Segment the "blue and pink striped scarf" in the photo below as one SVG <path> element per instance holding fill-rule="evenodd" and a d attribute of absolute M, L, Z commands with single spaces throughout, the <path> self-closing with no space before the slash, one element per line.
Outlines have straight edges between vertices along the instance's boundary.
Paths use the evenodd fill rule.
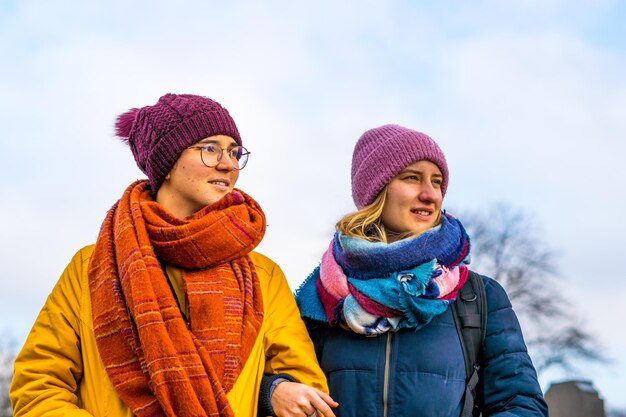
<path fill-rule="evenodd" d="M 332 326 L 339 326 L 359 334 L 378 334 L 407 328 L 418 329 L 429 323 L 433 317 L 445 311 L 467 279 L 470 247 L 469 237 L 459 220 L 444 212 L 441 224 L 417 236 L 391 243 L 373 242 L 336 233 L 322 259 L 320 264 L 310 275 L 296 292 L 296 299 L 303 318 L 327 322 Z"/>

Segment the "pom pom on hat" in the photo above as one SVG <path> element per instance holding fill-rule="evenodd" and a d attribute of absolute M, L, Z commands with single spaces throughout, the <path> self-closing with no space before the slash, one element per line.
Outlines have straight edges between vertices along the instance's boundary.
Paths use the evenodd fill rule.
<path fill-rule="evenodd" d="M 372 203 L 380 192 L 399 172 L 412 163 L 422 160 L 427 160 L 437 165 L 443 175 L 443 179 L 441 187 L 442 195 L 446 193 L 449 175 L 445 156 L 440 148 L 434 140 L 423 133 L 400 126 L 390 124 L 368 130 L 358 140 L 353 152 L 352 165 L 352 190 L 353 200 L 359 210 Z"/>
<path fill-rule="evenodd" d="M 118 116 L 116 121 L 115 126 L 116 135 L 122 139 L 126 142 L 128 142 L 131 133 L 131 129 L 138 113 L 141 110 L 137 108 L 133 108 L 128 111 Z"/>

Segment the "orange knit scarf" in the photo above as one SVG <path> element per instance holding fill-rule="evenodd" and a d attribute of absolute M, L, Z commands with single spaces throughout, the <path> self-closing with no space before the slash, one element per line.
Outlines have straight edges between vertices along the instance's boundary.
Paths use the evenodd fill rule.
<path fill-rule="evenodd" d="M 178 219 L 151 198 L 147 181 L 137 181 L 131 185 L 108 213 L 102 225 L 89 266 L 89 281 L 91 293 L 94 331 L 99 352 L 108 374 L 120 397 L 138 417 L 168 416 L 173 417 L 234 416 L 226 395 L 232 387 L 243 367 L 254 344 L 263 319 L 263 303 L 257 274 L 248 254 L 261 240 L 265 231 L 265 216 L 258 204 L 243 192 L 236 190 L 187 219 Z M 190 322 L 185 322 L 159 261 L 182 268 Z"/>

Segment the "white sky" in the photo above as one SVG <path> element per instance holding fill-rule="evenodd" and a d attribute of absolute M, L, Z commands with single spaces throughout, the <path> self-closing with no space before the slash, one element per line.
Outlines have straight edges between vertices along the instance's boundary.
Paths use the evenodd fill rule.
<path fill-rule="evenodd" d="M 626 334 L 622 320 L 614 311 L 626 301 L 626 281 L 620 268 L 626 247 L 626 224 L 621 211 L 626 205 L 626 4 L 615 1 L 522 0 L 505 2 L 483 0 L 470 3 L 360 0 L 303 2 L 203 1 L 34 1 L 0 0 L 0 216 L 4 222 L 1 233 L 0 332 L 15 335 L 20 345 L 46 297 L 75 250 L 94 241 L 105 213 L 131 181 L 142 177 L 128 150 L 113 134 L 114 117 L 129 108 L 152 104 L 165 92 L 204 94 L 229 108 L 252 155 L 237 184 L 258 200 L 267 213 L 269 229 L 259 249 L 281 265 L 294 289 L 315 266 L 332 233 L 334 221 L 353 208 L 348 185 L 352 145 L 364 130 L 386 123 L 396 123 L 428 133 L 439 142 L 447 156 L 451 175 L 445 207 L 475 209 L 502 201 L 527 211 L 544 227 L 546 241 L 561 253 L 559 289 L 572 301 L 574 312 L 597 335 L 612 363 L 608 366 L 582 367 L 579 373 L 542 376 L 544 390 L 554 378 L 591 378 L 609 406 L 626 407 Z"/>

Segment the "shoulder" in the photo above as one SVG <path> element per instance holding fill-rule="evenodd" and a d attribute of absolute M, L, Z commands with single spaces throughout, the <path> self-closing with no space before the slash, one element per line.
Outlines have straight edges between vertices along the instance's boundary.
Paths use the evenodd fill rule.
<path fill-rule="evenodd" d="M 77 251 L 73 257 L 71 262 L 74 262 L 82 264 L 88 264 L 90 260 L 94 250 L 95 246 L 95 244 L 91 244 L 81 248 Z"/>
<path fill-rule="evenodd" d="M 89 302 L 89 265 L 95 246 L 94 244 L 83 247 L 75 253 L 58 282 L 57 286 L 68 300 L 74 300 L 79 305 L 86 305 L 85 301 Z"/>
<path fill-rule="evenodd" d="M 291 294 L 286 278 L 281 268 L 273 260 L 266 256 L 257 252 L 250 252 L 249 256 L 254 265 L 257 274 L 264 294 L 264 296 L 270 297 L 274 294 L 282 293 L 286 290 Z"/>
<path fill-rule="evenodd" d="M 255 266 L 257 272 L 261 271 L 269 276 L 273 275 L 276 270 L 280 270 L 280 268 L 273 260 L 266 256 L 258 252 L 253 252 L 249 253 L 250 258 Z"/>
<path fill-rule="evenodd" d="M 484 275 L 479 274 L 485 288 L 485 292 L 487 301 L 488 309 L 490 313 L 495 310 L 501 309 L 512 308 L 509 298 L 505 290 L 499 282 L 494 279 Z"/>
<path fill-rule="evenodd" d="M 89 263 L 94 249 L 94 245 L 89 245 L 80 249 L 75 253 L 52 289 L 42 309 L 42 313 L 47 317 L 45 320 L 57 320 L 50 317 L 63 316 L 75 330 L 79 328 L 79 322 L 87 320 L 90 313 L 89 285 L 88 278 Z"/>
<path fill-rule="evenodd" d="M 522 338 L 520 325 L 507 293 L 501 284 L 495 280 L 489 277 L 480 275 L 485 287 L 487 310 L 487 331 L 486 335 L 488 340 L 493 336 L 517 339 L 521 342 L 517 349 L 526 351 Z"/>
<path fill-rule="evenodd" d="M 82 286 L 82 278 L 86 279 L 90 260 L 94 250 L 95 245 L 88 245 L 78 250 L 72 257 L 60 279 L 60 283 L 67 281 L 74 286 Z"/>
<path fill-rule="evenodd" d="M 500 283 L 493 279 L 485 276 L 481 276 L 486 292 L 487 309 L 486 352 L 487 357 L 494 357 L 505 353 L 522 352 L 526 353 L 526 348 L 519 323 L 508 296 L 505 290 Z"/>

